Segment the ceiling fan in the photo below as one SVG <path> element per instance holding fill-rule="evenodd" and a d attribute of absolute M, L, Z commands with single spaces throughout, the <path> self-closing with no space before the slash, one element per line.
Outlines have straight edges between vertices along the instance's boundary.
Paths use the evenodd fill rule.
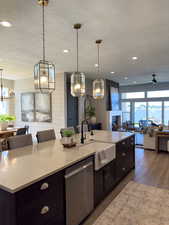
<path fill-rule="evenodd" d="M 157 84 L 156 74 L 153 73 L 152 76 L 152 82 L 153 84 Z"/>

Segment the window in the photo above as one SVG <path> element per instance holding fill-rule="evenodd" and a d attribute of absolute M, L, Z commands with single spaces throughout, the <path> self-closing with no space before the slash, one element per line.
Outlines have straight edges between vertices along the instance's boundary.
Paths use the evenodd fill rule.
<path fill-rule="evenodd" d="M 148 102 L 148 119 L 153 121 L 154 122 L 159 124 L 162 123 L 162 102 Z"/>
<path fill-rule="evenodd" d="M 139 123 L 140 120 L 146 120 L 146 108 L 147 106 L 146 102 L 135 102 L 134 109 L 134 121 L 135 123 Z"/>
<path fill-rule="evenodd" d="M 163 90 L 161 91 L 148 91 L 147 93 L 147 97 L 150 98 L 156 98 L 165 97 L 169 97 L 169 90 Z"/>
<path fill-rule="evenodd" d="M 8 112 L 8 102 L 6 101 L 1 102 L 0 100 L 0 114 L 7 114 Z"/>
<path fill-rule="evenodd" d="M 9 97 L 9 89 L 5 87 L 3 87 L 3 96 L 8 97 Z M 1 89 L 0 87 L 0 91 L 1 93 Z"/>
<path fill-rule="evenodd" d="M 164 104 L 164 125 L 169 125 L 169 101 L 165 101 Z"/>
<path fill-rule="evenodd" d="M 145 98 L 145 92 L 131 92 L 127 93 L 122 93 L 121 97 L 123 98 L 121 99 L 132 99 Z"/>
<path fill-rule="evenodd" d="M 122 106 L 121 104 L 122 108 L 122 122 L 130 121 L 130 107 L 131 103 L 129 102 L 122 102 Z"/>

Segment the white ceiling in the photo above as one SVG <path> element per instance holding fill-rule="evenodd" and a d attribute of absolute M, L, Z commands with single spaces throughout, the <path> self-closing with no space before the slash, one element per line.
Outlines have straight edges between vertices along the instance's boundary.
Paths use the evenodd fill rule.
<path fill-rule="evenodd" d="M 75 58 L 75 34 L 72 25 L 77 22 L 84 24 L 79 34 L 80 50 L 80 70 L 84 72 L 91 78 L 96 77 L 96 69 L 94 65 L 97 61 L 97 51 L 95 43 L 96 38 L 103 39 L 103 44 L 101 50 L 102 73 L 104 77 L 120 82 L 120 84 L 131 84 L 135 81 L 142 83 L 150 81 L 152 72 L 156 72 L 158 81 L 169 81 L 169 0 L 69 0 L 50 0 L 50 4 L 46 9 L 46 19 L 47 31 L 46 35 L 47 59 L 52 61 L 56 66 L 56 71 L 63 71 L 70 72 L 75 70 L 76 63 Z M 5 67 L 6 73 L 6 77 L 13 79 L 18 79 L 33 76 L 33 67 L 41 58 L 42 49 L 41 48 L 42 33 L 41 20 L 41 8 L 37 5 L 36 0 L 1 0 L 0 7 L 0 20 L 5 20 L 12 22 L 13 26 L 9 28 L 0 27 L 0 65 Z M 133 64 L 131 56 L 138 56 L 139 60 Z M 67 54 L 61 53 L 63 49 L 69 49 L 71 53 Z M 110 71 L 116 71 L 114 75 L 110 74 Z M 124 80 L 124 76 L 128 76 L 129 80 Z"/>

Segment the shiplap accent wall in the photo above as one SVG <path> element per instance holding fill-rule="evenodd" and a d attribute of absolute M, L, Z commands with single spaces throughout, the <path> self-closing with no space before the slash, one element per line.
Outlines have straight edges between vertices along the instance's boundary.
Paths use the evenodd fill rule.
<path fill-rule="evenodd" d="M 60 129 L 64 127 L 66 127 L 66 103 L 65 78 L 65 74 L 63 73 L 58 73 L 56 76 L 56 89 L 52 94 L 52 122 L 50 123 L 32 122 L 30 123 L 21 121 L 21 93 L 35 91 L 34 88 L 33 78 L 20 80 L 16 80 L 14 85 L 15 87 L 16 98 L 15 99 L 15 114 L 17 118 L 16 122 L 16 126 L 22 127 L 26 124 L 30 126 L 30 131 L 35 139 L 36 132 L 38 131 L 52 128 L 55 129 L 56 134 L 59 139 L 60 135 Z"/>

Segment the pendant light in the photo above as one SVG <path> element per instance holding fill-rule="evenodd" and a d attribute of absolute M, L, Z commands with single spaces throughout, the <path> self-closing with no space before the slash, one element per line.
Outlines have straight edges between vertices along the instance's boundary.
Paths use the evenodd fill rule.
<path fill-rule="evenodd" d="M 79 60 L 78 56 L 79 58 L 78 52 L 79 54 L 78 50 L 79 52 L 78 46 L 79 48 L 78 43 L 79 45 L 78 40 L 78 32 L 81 27 L 81 24 L 75 24 L 74 27 L 75 31 L 76 29 L 77 34 L 77 68 L 76 72 L 74 72 L 71 76 L 71 94 L 73 97 L 77 97 L 84 96 L 85 94 L 85 77 L 84 73 L 80 72 L 79 71 L 79 64 L 78 66 L 79 61 L 78 60 Z"/>
<path fill-rule="evenodd" d="M 100 77 L 100 45 L 102 42 L 102 40 L 96 40 L 96 42 L 98 50 L 98 66 L 97 64 L 98 72 L 97 70 L 98 79 L 94 80 L 93 83 L 93 98 L 96 99 L 103 99 L 104 97 L 104 80 L 98 77 Z"/>
<path fill-rule="evenodd" d="M 34 66 L 34 85 L 35 89 L 39 90 L 43 93 L 49 93 L 55 90 L 55 68 L 54 64 L 51 63 L 45 59 L 45 17 L 44 19 L 45 15 L 44 16 L 45 7 L 48 5 L 49 1 L 50 0 L 38 0 L 38 3 L 41 7 L 42 5 L 42 15 L 43 35 L 42 33 L 43 39 L 43 59 L 38 62 L 39 63 Z"/>
<path fill-rule="evenodd" d="M 15 97 L 15 93 L 14 93 L 13 89 L 10 88 L 8 89 L 8 93 L 5 91 L 3 83 L 3 70 L 1 67 L 0 72 L 0 101 L 3 102 L 4 100 L 8 100 L 14 97 Z"/>

